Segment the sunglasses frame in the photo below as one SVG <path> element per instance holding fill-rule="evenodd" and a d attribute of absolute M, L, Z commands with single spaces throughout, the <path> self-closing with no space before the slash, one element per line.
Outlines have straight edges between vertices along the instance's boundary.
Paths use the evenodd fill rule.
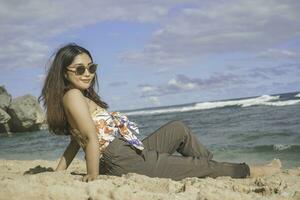
<path fill-rule="evenodd" d="M 67 66 L 66 70 L 69 71 L 76 73 L 74 74 L 79 76 L 81 75 L 85 75 L 84 74 L 86 71 L 87 69 L 90 74 L 95 74 L 97 70 L 98 64 L 94 63 L 92 64 L 90 64 L 90 65 L 86 67 L 87 66 L 81 65 L 79 65 L 75 67 L 75 70 L 69 69 Z M 83 66 L 85 68 L 84 72 L 82 74 L 78 73 L 78 70 L 76 70 L 80 67 L 81 67 Z M 91 66 L 95 66 L 96 68 L 95 72 L 91 73 L 93 72 L 90 72 L 90 68 Z"/>

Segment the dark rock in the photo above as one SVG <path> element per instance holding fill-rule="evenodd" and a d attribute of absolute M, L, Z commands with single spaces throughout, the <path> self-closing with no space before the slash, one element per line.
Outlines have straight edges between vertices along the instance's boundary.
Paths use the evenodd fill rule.
<path fill-rule="evenodd" d="M 3 124 L 8 122 L 11 118 L 7 113 L 8 112 L 6 112 L 2 109 L 0 107 L 0 124 Z"/>
<path fill-rule="evenodd" d="M 0 108 L 0 133 L 10 133 L 10 129 L 8 123 L 8 122 L 11 118 L 4 110 Z"/>
<path fill-rule="evenodd" d="M 12 97 L 11 96 L 6 90 L 4 86 L 0 86 L 0 108 L 3 108 L 1 109 L 6 110 L 10 104 L 11 102 Z"/>
<path fill-rule="evenodd" d="M 40 126 L 43 124 L 44 120 L 44 114 L 37 100 L 34 96 L 30 95 L 27 95 L 13 99 L 7 111 L 11 118 L 10 122 L 9 120 L 9 125 L 12 132 L 16 132 L 33 131 L 40 130 Z"/>

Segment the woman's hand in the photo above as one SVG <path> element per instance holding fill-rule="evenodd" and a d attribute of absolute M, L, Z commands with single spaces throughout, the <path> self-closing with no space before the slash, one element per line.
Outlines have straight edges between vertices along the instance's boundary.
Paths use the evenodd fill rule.
<path fill-rule="evenodd" d="M 93 176 L 88 174 L 86 175 L 82 178 L 83 183 L 84 182 L 89 182 L 94 180 L 98 177 L 97 176 Z"/>

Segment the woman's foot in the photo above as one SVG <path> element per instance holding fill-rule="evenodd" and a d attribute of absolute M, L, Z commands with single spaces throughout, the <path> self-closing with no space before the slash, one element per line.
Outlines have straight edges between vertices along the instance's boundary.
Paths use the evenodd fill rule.
<path fill-rule="evenodd" d="M 259 166 L 250 166 L 250 177 L 254 177 L 267 176 L 275 174 L 281 171 L 281 169 L 282 165 L 280 160 L 279 159 L 275 159 L 269 163 L 265 165 Z"/>

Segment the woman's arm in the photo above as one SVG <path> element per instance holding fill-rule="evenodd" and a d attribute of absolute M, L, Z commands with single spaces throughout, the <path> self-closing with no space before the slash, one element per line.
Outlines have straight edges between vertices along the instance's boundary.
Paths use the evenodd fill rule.
<path fill-rule="evenodd" d="M 65 151 L 62 156 L 57 167 L 56 167 L 55 171 L 58 171 L 67 169 L 70 164 L 78 152 L 80 148 L 79 144 L 71 137 L 71 140 Z"/>
<path fill-rule="evenodd" d="M 91 117 L 89 110 L 88 105 L 83 95 L 80 90 L 76 89 L 71 89 L 64 95 L 63 100 L 64 107 L 68 117 L 68 120 L 72 120 L 74 126 L 76 126 L 72 128 L 76 128 L 82 136 L 84 138 L 86 138 L 86 146 L 84 150 L 86 158 L 87 176 L 83 180 L 92 180 L 99 175 L 99 159 L 100 155 L 99 146 L 95 125 Z"/>

